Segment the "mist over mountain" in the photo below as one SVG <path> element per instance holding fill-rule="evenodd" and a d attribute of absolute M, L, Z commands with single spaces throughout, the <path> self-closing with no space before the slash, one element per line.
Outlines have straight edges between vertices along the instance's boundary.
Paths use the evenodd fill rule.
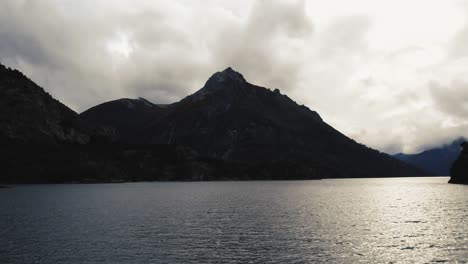
<path fill-rule="evenodd" d="M 434 175 L 442 176 L 446 176 L 450 174 L 450 169 L 452 165 L 459 155 L 461 150 L 460 144 L 466 140 L 462 137 L 455 140 L 450 144 L 435 148 L 426 150 L 420 153 L 416 154 L 407 154 L 399 153 L 394 155 L 394 157 L 413 165 L 421 169 L 429 172 Z"/>

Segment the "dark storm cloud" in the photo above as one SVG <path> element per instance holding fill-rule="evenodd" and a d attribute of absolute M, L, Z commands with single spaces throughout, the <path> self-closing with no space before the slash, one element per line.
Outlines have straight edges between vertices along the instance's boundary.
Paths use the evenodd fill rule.
<path fill-rule="evenodd" d="M 436 145 L 465 134 L 466 126 L 468 80 L 464 78 L 468 61 L 468 55 L 466 51 L 468 26 L 462 27 L 451 43 L 432 42 L 448 38 L 446 33 L 455 20 L 434 20 L 432 15 L 444 10 L 443 18 L 453 18 L 454 11 L 440 1 L 421 1 L 411 5 L 431 7 L 431 14 L 418 18 L 402 16 L 400 7 L 408 7 L 407 1 L 386 2 L 369 1 L 309 0 L 244 0 L 230 1 L 208 0 L 199 1 L 185 0 L 2 0 L 0 4 L 0 62 L 23 72 L 57 98 L 77 111 L 82 111 L 101 102 L 124 97 L 144 97 L 156 103 L 171 103 L 199 89 L 212 74 L 229 66 L 239 71 L 252 83 L 271 88 L 279 88 L 295 100 L 319 112 L 330 124 L 359 141 L 382 150 L 394 151 L 404 149 L 412 151 L 431 144 Z M 430 79 L 439 80 L 427 85 Z M 432 117 L 423 120 L 424 114 Z M 431 26 L 431 32 L 424 31 Z"/>
<path fill-rule="evenodd" d="M 137 95 L 141 87 L 144 93 L 151 85 L 156 91 L 141 96 L 161 95 L 161 98 L 151 98 L 164 101 L 181 96 L 188 87 L 181 87 L 187 80 L 177 72 L 196 72 L 196 63 L 191 62 L 183 52 L 172 52 L 180 55 L 171 57 L 152 53 L 144 54 L 149 50 L 159 50 L 165 45 L 186 51 L 189 44 L 185 43 L 185 36 L 164 22 L 164 17 L 158 13 L 146 11 L 134 12 L 115 10 L 109 13 L 97 13 L 92 11 L 92 3 L 86 2 L 78 8 L 63 11 L 52 1 L 5 1 L 0 4 L 0 57 L 1 61 L 26 72 L 32 79 L 37 81 L 60 99 L 80 110 L 106 100 L 114 99 L 122 96 Z M 109 54 L 107 48 L 108 42 L 119 38 L 120 31 L 129 36 L 135 44 L 135 54 L 124 63 L 116 61 L 115 54 Z M 190 78 L 190 74 L 186 74 L 186 78 Z M 61 8 L 72 8 L 66 6 Z"/>
<path fill-rule="evenodd" d="M 103 38 L 104 26 L 91 18 L 82 21 L 78 21 L 61 13 L 59 9 L 49 1 L 2 1 L 0 7 L 0 61 L 23 71 L 32 79 L 45 86 L 47 90 L 57 97 L 78 108 L 89 103 L 90 98 L 94 98 L 99 90 L 92 89 L 105 84 L 107 73 L 102 71 L 104 65 L 101 64 L 105 59 L 102 53 L 98 52 L 95 47 Z"/>
<path fill-rule="evenodd" d="M 264 85 L 293 87 L 301 65 L 300 53 L 291 54 L 294 48 L 291 43 L 309 36 L 313 28 L 305 13 L 304 1 L 260 1 L 253 3 L 250 12 L 246 12 L 246 17 L 235 21 L 214 20 L 210 29 L 196 24 L 197 20 L 209 15 L 216 16 L 217 9 L 210 10 L 208 6 L 199 9 L 170 1 L 162 1 L 152 8 L 131 9 L 131 5 L 112 6 L 105 10 L 105 2 L 84 1 L 79 5 L 73 2 L 35 1 L 19 1 L 14 0 L 0 2 L 0 61 L 23 71 L 57 97 L 78 110 L 83 110 L 95 104 L 120 97 L 132 97 L 141 96 L 160 103 L 173 102 L 201 87 L 206 79 L 214 72 L 231 66 Z M 128 58 L 108 51 L 108 45 L 120 40 L 128 42 Z M 186 12 L 193 17 L 184 18 Z M 171 14 L 171 9 L 178 14 Z"/>
<path fill-rule="evenodd" d="M 214 51 L 215 65 L 230 65 L 249 76 L 254 76 L 263 85 L 271 87 L 278 87 L 284 90 L 293 89 L 297 76 L 303 64 L 303 54 L 301 50 L 304 41 L 312 36 L 313 28 L 312 23 L 305 13 L 305 1 L 293 1 L 287 2 L 262 0 L 254 4 L 246 21 L 222 29 L 220 34 L 211 45 Z"/>

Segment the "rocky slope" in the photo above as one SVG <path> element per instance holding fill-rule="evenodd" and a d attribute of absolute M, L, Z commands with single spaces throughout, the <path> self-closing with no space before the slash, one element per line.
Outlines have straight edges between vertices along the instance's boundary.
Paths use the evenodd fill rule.
<path fill-rule="evenodd" d="M 73 119 L 77 114 L 73 111 L 53 98 L 41 88 L 34 83 L 17 70 L 9 69 L 0 64 L 0 137 L 3 142 L 10 141 L 15 141 L 25 143 L 44 143 L 73 142 L 84 143 L 90 140 L 86 135 L 73 127 Z"/>
<path fill-rule="evenodd" d="M 434 175 L 443 176 L 449 175 L 450 167 L 460 154 L 460 144 L 466 140 L 463 138 L 459 138 L 450 144 L 436 148 L 430 149 L 417 154 L 405 154 L 401 153 L 394 155 L 394 157 L 429 172 Z"/>
<path fill-rule="evenodd" d="M 324 122 L 317 113 L 296 103 L 278 90 L 273 91 L 248 83 L 241 74 L 229 68 L 222 72 L 215 73 L 201 90 L 174 104 L 163 106 L 153 104 L 143 99 L 123 99 L 101 104 L 79 115 L 52 97 L 21 73 L 0 65 L 0 162 L 1 166 L 0 183 L 86 182 L 105 182 L 167 180 L 268 180 L 317 179 L 327 177 L 371 177 L 424 175 L 421 171 L 395 159 L 359 144 L 343 135 Z"/>
<path fill-rule="evenodd" d="M 19 71 L 10 69 L 0 64 L 0 142 L 4 144 L 18 143 L 23 144 L 60 144 L 64 143 L 75 144 L 85 144 L 90 142 L 99 138 L 112 138 L 112 129 L 107 129 L 97 126 L 90 126 L 80 123 L 77 119 L 77 113 L 55 99 L 41 88 L 25 76 Z"/>
<path fill-rule="evenodd" d="M 189 155 L 172 145 L 165 148 L 158 146 L 145 147 L 116 144 L 117 135 L 115 129 L 86 122 L 80 119 L 76 113 L 55 99 L 17 70 L 12 70 L 0 64 L 0 182 L 9 183 L 79 182 L 103 181 L 175 179 L 180 176 L 176 172 L 188 167 L 194 172 L 188 175 L 203 177 L 203 169 L 196 169 L 196 161 Z"/>
<path fill-rule="evenodd" d="M 462 184 L 468 184 L 468 143 L 464 142 L 461 144 L 462 150 L 459 156 L 453 164 L 450 170 L 451 179 L 450 179 L 449 183 Z"/>
<path fill-rule="evenodd" d="M 120 142 L 133 143 L 140 140 L 134 136 L 136 129 L 144 129 L 145 125 L 156 120 L 161 116 L 165 109 L 165 108 L 154 104 L 143 98 L 133 99 L 126 98 L 104 103 L 91 108 L 81 114 L 79 119 L 84 121 L 86 123 L 98 126 L 114 127 L 119 133 Z"/>
<path fill-rule="evenodd" d="M 260 167 L 277 167 L 283 174 L 285 178 L 360 177 L 407 176 L 428 175 L 426 173 L 384 154 L 366 147 L 348 138 L 324 122 L 317 113 L 304 106 L 298 104 L 276 89 L 274 91 L 248 83 L 240 73 L 229 68 L 210 77 L 202 89 L 178 102 L 155 111 L 154 118 L 146 117 L 138 120 L 125 118 L 115 121 L 99 116 L 114 116 L 113 112 L 131 111 L 130 116 L 136 116 L 148 112 L 148 108 L 128 107 L 123 103 L 110 102 L 118 107 L 109 112 L 107 104 L 101 105 L 83 113 L 80 117 L 87 121 L 103 120 L 105 124 L 119 129 L 125 143 L 182 145 L 193 149 L 197 156 L 226 162 L 254 165 Z M 268 174 L 260 170 L 257 174 Z"/>

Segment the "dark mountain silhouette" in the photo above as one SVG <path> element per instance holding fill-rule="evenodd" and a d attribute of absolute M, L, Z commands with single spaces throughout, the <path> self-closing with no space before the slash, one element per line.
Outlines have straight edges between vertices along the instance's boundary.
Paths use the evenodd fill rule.
<path fill-rule="evenodd" d="M 449 175 L 449 170 L 453 163 L 457 158 L 460 153 L 460 144 L 466 140 L 464 138 L 460 138 L 447 145 L 427 150 L 417 154 L 405 154 L 401 153 L 394 155 L 394 157 L 413 165 L 421 169 L 429 172 L 434 175 L 443 176 Z"/>
<path fill-rule="evenodd" d="M 84 143 L 90 140 L 88 136 L 74 126 L 73 120 L 77 115 L 75 112 L 56 100 L 17 70 L 12 70 L 0 65 L 0 138 L 1 142 L 14 141 L 24 143 L 42 143 L 75 142 Z"/>
<path fill-rule="evenodd" d="M 125 99 L 103 104 L 84 112 L 80 116 L 84 121 L 114 127 L 123 135 L 121 143 L 158 144 L 180 145 L 190 148 L 196 156 L 219 161 L 240 164 L 248 164 L 258 168 L 277 167 L 286 178 L 346 177 L 370 177 L 427 175 L 426 173 L 389 156 L 361 145 L 345 136 L 324 122 L 317 113 L 304 106 L 299 105 L 277 89 L 273 91 L 248 83 L 241 74 L 228 68 L 211 76 L 202 89 L 178 102 L 162 108 L 145 102 L 139 104 Z M 256 172 L 265 177 L 269 172 L 262 170 Z M 127 102 L 138 105 L 142 107 L 128 107 Z M 120 113 L 126 113 L 119 119 L 113 118 Z M 140 115 L 145 116 L 140 119 L 132 118 Z"/>
<path fill-rule="evenodd" d="M 395 159 L 359 144 L 343 135 L 325 123 L 316 112 L 297 104 L 278 90 L 273 91 L 250 84 L 238 73 L 229 68 L 212 76 L 201 90 L 177 103 L 163 106 L 153 104 L 144 99 L 122 99 L 98 105 L 79 115 L 52 97 L 18 71 L 0 65 L 0 165 L 0 182 L 9 183 L 78 182 L 106 182 L 168 180 L 256 180 L 317 179 L 325 177 L 371 177 L 424 175 L 422 171 Z"/>
<path fill-rule="evenodd" d="M 119 132 L 120 140 L 127 143 L 134 143 L 140 141 L 135 135 L 137 129 L 142 129 L 147 124 L 156 120 L 161 116 L 165 109 L 165 108 L 152 103 L 143 98 L 133 99 L 126 98 L 104 103 L 94 107 L 80 114 L 80 119 L 89 124 L 100 126 L 113 127 Z"/>
<path fill-rule="evenodd" d="M 60 144 L 64 143 L 75 144 L 84 144 L 101 139 L 105 139 L 111 141 L 115 139 L 114 130 L 105 128 L 100 126 L 92 126 L 83 123 L 78 120 L 78 114 L 54 98 L 17 70 L 10 69 L 0 64 L 0 142 L 4 144 L 18 143 L 19 144 Z"/>
<path fill-rule="evenodd" d="M 468 142 L 464 142 L 459 145 L 463 148 L 459 156 L 453 164 L 450 170 L 451 180 L 450 178 L 449 183 L 462 184 L 468 184 Z"/>
<path fill-rule="evenodd" d="M 198 164 L 185 148 L 174 146 L 143 146 L 121 145 L 114 141 L 117 137 L 115 129 L 86 122 L 78 118 L 78 114 L 53 98 L 40 87 L 30 80 L 19 71 L 10 69 L 0 64 L 0 182 L 11 183 L 77 182 L 98 182 L 144 180 L 185 180 L 190 179 L 197 180 L 203 177 L 204 168 L 202 163 Z"/>

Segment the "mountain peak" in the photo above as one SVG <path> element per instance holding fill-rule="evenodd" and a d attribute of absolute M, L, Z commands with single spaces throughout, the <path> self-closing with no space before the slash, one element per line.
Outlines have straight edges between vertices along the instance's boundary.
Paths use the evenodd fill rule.
<path fill-rule="evenodd" d="M 231 68 L 233 67 L 228 66 L 230 67 L 227 67 L 224 71 L 223 69 L 222 73 L 229 74 L 241 74 L 239 73 L 233 69 Z"/>
<path fill-rule="evenodd" d="M 234 70 L 230 66 L 224 70 L 216 72 L 210 77 L 202 88 L 193 94 L 190 98 L 195 101 L 201 100 L 208 95 L 216 93 L 216 94 L 229 92 L 229 93 L 234 91 L 241 87 L 245 87 L 247 83 L 242 74 Z"/>
<path fill-rule="evenodd" d="M 230 67 L 229 67 L 224 70 L 220 72 L 215 73 L 212 77 L 213 78 L 214 77 L 218 82 L 222 82 L 228 80 L 244 82 L 246 82 L 242 74 L 234 70 Z"/>

